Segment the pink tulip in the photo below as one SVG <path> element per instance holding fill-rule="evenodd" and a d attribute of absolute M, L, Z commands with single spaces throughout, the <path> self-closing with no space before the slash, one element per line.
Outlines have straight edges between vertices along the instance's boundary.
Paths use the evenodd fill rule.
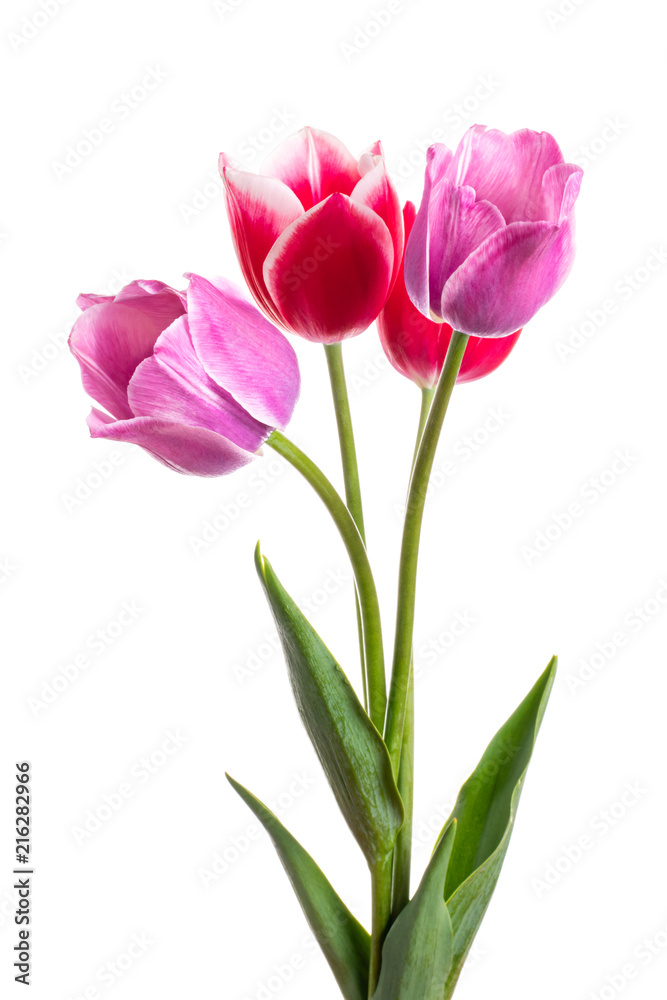
<path fill-rule="evenodd" d="M 382 345 L 390 362 L 399 373 L 409 378 L 422 388 L 433 388 L 440 377 L 453 329 L 447 322 L 437 323 L 423 316 L 409 298 L 405 284 L 402 264 L 395 285 L 383 310 L 378 318 L 378 328 Z M 470 336 L 456 382 L 462 383 L 476 380 L 494 371 L 508 356 L 519 337 L 520 330 L 509 336 L 491 339 Z M 415 222 L 415 206 L 407 201 L 403 211 L 406 242 Z"/>
<path fill-rule="evenodd" d="M 410 298 L 424 315 L 448 322 L 455 330 L 483 337 L 504 337 L 525 325 L 562 285 L 571 268 L 574 256 L 574 206 L 582 180 L 582 169 L 566 162 L 553 136 L 524 129 L 508 135 L 476 125 L 468 130 L 454 154 L 443 144 L 434 144 L 428 152 L 424 194 L 406 251 L 405 280 Z"/>
<path fill-rule="evenodd" d="M 259 176 L 238 169 L 224 153 L 220 157 L 220 171 L 225 187 L 228 212 L 238 258 L 249 288 L 259 305 L 273 321 L 313 342 L 333 343 L 361 333 L 374 321 L 384 304 L 395 279 L 403 251 L 403 229 L 399 198 L 388 176 L 380 143 L 376 143 L 357 161 L 339 140 L 327 133 L 307 127 L 287 139 L 263 164 Z"/>
<path fill-rule="evenodd" d="M 300 378 L 295 352 L 282 333 L 275 329 L 231 283 L 219 278 L 214 284 L 192 273 L 186 293 L 177 291 L 158 281 L 134 281 L 115 296 L 81 295 L 77 301 L 83 312 L 73 326 L 69 346 L 79 363 L 85 390 L 109 412 L 93 409 L 87 421 L 92 437 L 139 444 L 162 463 L 179 472 L 211 477 L 235 470 L 251 461 L 271 431 L 289 422 L 299 392 Z"/>

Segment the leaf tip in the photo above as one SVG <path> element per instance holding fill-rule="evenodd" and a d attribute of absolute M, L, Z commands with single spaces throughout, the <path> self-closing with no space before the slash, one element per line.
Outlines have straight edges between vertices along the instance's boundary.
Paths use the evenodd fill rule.
<path fill-rule="evenodd" d="M 260 541 L 258 540 L 255 547 L 254 554 L 254 559 L 257 571 L 263 581 L 264 580 L 265 574 L 265 560 L 262 554 Z"/>

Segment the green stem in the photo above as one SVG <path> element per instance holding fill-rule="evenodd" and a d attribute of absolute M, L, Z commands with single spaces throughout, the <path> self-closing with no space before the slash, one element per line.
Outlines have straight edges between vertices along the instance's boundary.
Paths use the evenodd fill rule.
<path fill-rule="evenodd" d="M 410 896 L 414 790 L 414 682 L 413 663 L 411 663 L 406 710 L 405 715 L 398 782 L 398 787 L 404 807 L 405 819 L 394 848 L 392 897 L 392 915 L 394 919 L 408 903 Z M 412 465 L 411 476 L 414 469 L 421 440 L 434 396 L 434 388 L 423 388 L 422 394 L 421 408 Z"/>
<path fill-rule="evenodd" d="M 413 668 L 411 664 L 405 715 L 398 782 L 398 789 L 403 803 L 405 818 L 394 847 L 392 895 L 392 918 L 395 919 L 408 903 L 410 895 L 414 792 L 414 681 Z"/>
<path fill-rule="evenodd" d="M 371 949 L 369 973 L 369 1000 L 373 997 L 377 987 L 380 972 L 382 955 L 382 947 L 391 916 L 392 872 L 392 855 L 379 864 L 371 871 L 372 886 L 372 920 Z"/>
<path fill-rule="evenodd" d="M 331 385 L 340 445 L 347 505 L 357 526 L 363 541 L 366 542 L 361 493 L 355 443 L 344 368 L 341 343 L 325 344 L 325 352 Z"/>
<path fill-rule="evenodd" d="M 324 345 L 333 399 L 342 463 L 347 506 L 356 524 L 362 539 L 366 545 L 364 519 L 355 442 L 344 368 L 341 343 Z M 355 599 L 364 700 L 365 708 L 369 711 L 369 680 L 366 667 L 362 618 L 358 592 L 355 592 Z"/>
<path fill-rule="evenodd" d="M 420 444 L 431 408 L 435 392 L 435 388 L 423 388 L 417 435 L 414 450 L 410 476 L 412 478 L 419 451 Z"/>
<path fill-rule="evenodd" d="M 266 442 L 270 446 L 300 472 L 310 484 L 328 509 L 341 536 L 351 561 L 358 593 L 363 629 L 365 655 L 369 680 L 370 718 L 381 733 L 385 716 L 386 704 L 386 695 L 380 612 L 376 589 L 370 565 L 364 544 L 357 527 L 346 505 L 333 486 L 314 462 L 278 430 L 271 433 Z"/>
<path fill-rule="evenodd" d="M 395 774 L 399 774 L 404 725 L 410 676 L 414 623 L 416 584 L 420 535 L 429 480 L 443 423 L 468 340 L 468 335 L 454 331 L 420 444 L 409 488 L 400 558 L 396 633 L 385 737 Z"/>

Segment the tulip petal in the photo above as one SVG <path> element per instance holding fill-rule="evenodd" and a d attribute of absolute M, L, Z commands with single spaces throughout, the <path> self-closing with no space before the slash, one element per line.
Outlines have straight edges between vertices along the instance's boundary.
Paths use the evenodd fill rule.
<path fill-rule="evenodd" d="M 509 336 L 493 338 L 479 338 L 471 336 L 468 342 L 457 380 L 458 383 L 472 382 L 493 372 L 505 361 L 514 347 L 522 331 L 520 330 Z"/>
<path fill-rule="evenodd" d="M 234 284 L 223 279 L 216 279 L 216 285 L 192 273 L 188 290 L 188 324 L 196 352 L 208 376 L 231 395 L 256 420 L 273 427 L 284 428 L 290 419 L 299 394 L 300 378 L 297 356 L 287 338 L 259 313 Z"/>
<path fill-rule="evenodd" d="M 127 397 L 135 417 L 150 417 L 207 429 L 222 435 L 244 450 L 252 452 L 257 451 L 272 429 L 253 418 L 228 392 L 221 388 L 208 376 L 196 354 L 188 329 L 188 319 L 181 317 L 161 335 L 156 344 L 154 354 L 139 365 L 129 384 Z"/>
<path fill-rule="evenodd" d="M 401 374 L 409 378 L 422 388 L 430 388 L 437 382 L 450 338 L 451 328 L 446 324 L 438 324 L 422 315 L 409 298 L 405 285 L 402 262 L 396 282 L 386 303 L 377 320 L 378 331 L 382 346 L 393 367 Z M 416 211 L 413 203 L 408 201 L 403 210 L 405 238 L 408 239 L 414 224 Z M 443 351 L 441 344 L 443 332 L 446 336 Z"/>
<path fill-rule="evenodd" d="M 421 313 L 427 317 L 431 315 L 432 306 L 439 310 L 439 294 L 437 300 L 432 302 L 429 292 L 429 241 L 430 237 L 429 208 L 433 187 L 448 171 L 453 160 L 453 153 L 443 144 L 434 144 L 427 150 L 427 162 L 422 200 L 409 236 L 405 237 L 406 244 L 404 265 L 405 281 L 410 299 Z"/>
<path fill-rule="evenodd" d="M 442 296 L 441 311 L 443 318 L 459 331 L 483 337 L 504 337 L 524 326 L 561 286 L 570 271 L 574 257 L 574 236 L 573 223 L 569 221 L 560 226 L 545 222 L 516 222 L 495 232 L 454 272 L 445 285 Z"/>
<path fill-rule="evenodd" d="M 342 142 L 330 133 L 307 127 L 286 139 L 263 163 L 261 169 L 261 175 L 278 178 L 293 191 L 306 211 L 335 192 L 349 195 L 360 178 L 356 160 Z"/>
<path fill-rule="evenodd" d="M 178 300 L 185 309 L 186 297 L 183 291 L 175 289 L 161 281 L 149 279 L 138 279 L 123 287 L 115 297 L 115 302 L 122 302 L 127 305 L 135 304 L 143 310 L 152 314 L 157 318 L 163 314 L 168 317 L 174 304 L 174 299 Z M 172 321 L 168 318 L 167 325 Z"/>
<path fill-rule="evenodd" d="M 570 216 L 579 193 L 583 177 L 583 171 L 579 166 L 564 163 L 553 166 L 545 172 L 542 182 L 542 204 L 541 219 L 556 223 L 561 223 Z"/>
<path fill-rule="evenodd" d="M 496 207 L 487 201 L 476 201 L 475 191 L 470 187 L 455 187 L 449 180 L 442 180 L 433 188 L 428 208 L 429 242 L 429 293 L 432 313 L 440 319 L 440 302 L 443 289 L 448 278 L 490 235 L 505 226 L 503 216 Z"/>
<path fill-rule="evenodd" d="M 456 151 L 450 179 L 458 185 L 468 185 L 475 189 L 478 200 L 486 200 L 497 206 L 507 223 L 518 221 L 536 221 L 542 219 L 542 178 L 550 167 L 563 163 L 563 155 L 556 141 L 549 133 L 523 129 L 510 134 L 476 125 L 466 132 Z"/>
<path fill-rule="evenodd" d="M 112 302 L 114 299 L 114 295 L 102 295 L 94 293 L 81 293 L 76 300 L 76 304 L 81 311 L 84 311 L 94 305 L 101 304 L 108 302 Z"/>
<path fill-rule="evenodd" d="M 185 311 L 178 294 L 169 289 L 168 293 L 142 296 L 138 308 L 136 298 L 120 302 L 106 301 L 88 306 L 74 324 L 69 339 L 69 345 L 81 368 L 83 385 L 88 393 L 114 416 L 121 419 L 133 416 L 127 398 L 127 386 L 137 365 L 151 354 L 158 337 L 164 328 Z"/>
<path fill-rule="evenodd" d="M 373 210 L 385 223 L 392 237 L 394 249 L 394 262 L 390 284 L 392 288 L 396 279 L 402 258 L 404 246 L 404 238 L 403 219 L 399 197 L 394 186 L 389 177 L 380 144 L 376 143 L 371 149 L 380 151 L 370 155 L 374 161 L 369 169 L 365 169 L 360 159 L 361 179 L 356 185 L 351 195 L 352 200 Z"/>
<path fill-rule="evenodd" d="M 117 421 L 97 409 L 92 409 L 87 421 L 92 437 L 140 445 L 154 457 L 170 468 L 181 473 L 209 477 L 230 473 L 247 464 L 255 457 L 253 453 L 243 450 L 222 436 L 210 430 L 152 417 L 141 417 Z"/>
<path fill-rule="evenodd" d="M 303 214 L 303 206 L 293 191 L 279 180 L 233 169 L 225 155 L 220 155 L 220 171 L 225 186 L 227 209 L 237 256 L 246 281 L 256 301 L 275 322 L 281 322 L 280 316 L 266 288 L 262 270 L 266 256 L 280 234 L 296 219 Z"/>
<path fill-rule="evenodd" d="M 387 298 L 394 262 L 393 242 L 387 226 L 375 212 L 341 194 L 334 194 L 298 219 L 282 234 L 270 252 L 263 268 L 266 284 L 288 327 L 310 340 L 327 343 L 335 342 L 362 332 L 377 317 Z"/>

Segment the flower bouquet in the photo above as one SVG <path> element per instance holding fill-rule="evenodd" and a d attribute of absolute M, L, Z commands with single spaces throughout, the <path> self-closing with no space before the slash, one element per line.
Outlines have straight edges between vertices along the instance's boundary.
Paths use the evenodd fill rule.
<path fill-rule="evenodd" d="M 88 422 L 92 437 L 137 444 L 174 471 L 206 477 L 233 473 L 269 446 L 301 474 L 324 503 L 343 540 L 354 574 L 362 683 L 355 685 L 291 597 L 258 545 L 255 566 L 276 624 L 298 710 L 340 809 L 369 866 L 372 920 L 369 929 L 361 925 L 308 852 L 259 798 L 230 776 L 230 783 L 267 831 L 345 1000 L 449 1000 L 500 876 L 521 793 L 557 664 L 553 658 L 517 710 L 495 734 L 459 794 L 415 891 L 411 894 L 414 718 L 413 636 L 419 547 L 426 494 L 443 423 L 455 384 L 485 377 L 507 359 L 526 325 L 564 283 L 574 257 L 574 206 L 581 183 L 582 169 L 567 163 L 551 135 L 523 129 L 510 135 L 473 125 L 454 152 L 439 143 L 429 148 L 422 203 L 401 205 L 377 142 L 357 159 L 334 136 L 308 127 L 285 141 L 255 175 L 241 170 L 224 154 L 219 158 L 232 236 L 253 303 L 231 282 L 190 274 L 185 292 L 154 280 L 133 281 L 114 296 L 83 295 L 70 340 L 87 391 L 103 409 L 92 409 Z M 366 545 L 362 500 L 342 352 L 343 340 L 361 334 L 376 319 L 384 351 L 396 371 L 418 385 L 422 398 L 398 565 L 396 626 L 391 659 L 386 658 L 377 591 Z M 315 462 L 284 434 L 299 396 L 300 378 L 296 354 L 284 331 L 324 345 L 335 407 L 345 487 L 344 499 Z"/>

